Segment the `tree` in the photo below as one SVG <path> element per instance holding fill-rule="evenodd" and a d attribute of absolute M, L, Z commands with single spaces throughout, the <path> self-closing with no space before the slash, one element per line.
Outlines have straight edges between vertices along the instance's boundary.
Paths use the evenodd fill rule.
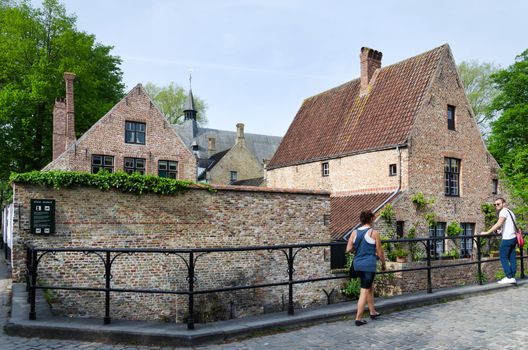
<path fill-rule="evenodd" d="M 185 102 L 187 99 L 187 93 L 185 89 L 171 82 L 168 86 L 159 87 L 152 83 L 150 82 L 145 84 L 145 89 L 149 95 L 155 102 L 163 113 L 172 124 L 181 124 L 183 121 L 183 113 Z M 205 112 L 207 107 L 206 103 L 198 97 L 194 96 L 195 107 L 197 111 L 197 120 L 199 124 L 203 125 L 207 123 Z"/>
<path fill-rule="evenodd" d="M 492 102 L 490 110 L 500 116 L 491 125 L 492 129 L 488 142 L 488 148 L 502 167 L 503 174 L 513 196 L 527 208 L 528 200 L 528 49 L 516 57 L 516 62 L 506 69 L 499 70 L 491 77 L 499 92 Z"/>
<path fill-rule="evenodd" d="M 482 135 L 485 136 L 489 133 L 489 124 L 493 115 L 488 112 L 491 102 L 496 96 L 498 92 L 490 76 L 498 70 L 498 67 L 491 63 L 480 63 L 475 60 L 461 62 L 458 66 L 458 69 L 464 86 L 465 92 L 474 113 L 476 121 L 480 129 Z"/>
<path fill-rule="evenodd" d="M 64 6 L 56 0 L 44 0 L 41 9 L 32 8 L 29 0 L 0 0 L 0 147 L 2 154 L 0 158 L 0 181 L 5 181 L 11 171 L 21 172 L 40 169 L 51 160 L 52 130 L 52 114 L 55 98 L 65 96 L 63 74 L 67 70 L 76 74 L 75 99 L 76 132 L 78 136 L 82 134 L 111 108 L 123 95 L 122 72 L 119 67 L 121 59 L 110 54 L 112 47 L 96 43 L 94 36 L 76 29 L 76 16 L 67 15 Z"/>

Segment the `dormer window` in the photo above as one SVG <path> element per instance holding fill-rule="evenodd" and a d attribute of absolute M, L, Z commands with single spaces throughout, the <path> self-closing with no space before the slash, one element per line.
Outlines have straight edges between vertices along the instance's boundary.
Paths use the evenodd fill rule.
<path fill-rule="evenodd" d="M 455 106 L 448 105 L 447 108 L 447 113 L 448 129 L 451 130 L 455 130 Z"/>
<path fill-rule="evenodd" d="M 132 144 L 139 144 L 144 145 L 146 141 L 146 123 L 126 121 L 125 124 L 125 143 Z"/>

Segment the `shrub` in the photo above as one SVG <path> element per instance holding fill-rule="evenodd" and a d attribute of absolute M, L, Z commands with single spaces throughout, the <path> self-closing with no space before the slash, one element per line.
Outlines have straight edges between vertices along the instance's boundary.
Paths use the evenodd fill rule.
<path fill-rule="evenodd" d="M 424 210 L 429 204 L 433 204 L 434 202 L 434 198 L 426 199 L 423 193 L 419 192 L 411 196 L 411 202 L 415 205 L 418 210 Z"/>
<path fill-rule="evenodd" d="M 392 204 L 387 204 L 383 209 L 380 214 L 380 217 L 388 224 L 392 224 L 395 218 L 395 213 L 394 208 Z"/>
<path fill-rule="evenodd" d="M 10 177 L 10 182 L 25 183 L 52 187 L 56 189 L 80 186 L 94 187 L 103 190 L 116 189 L 124 192 L 140 194 L 145 193 L 152 193 L 166 195 L 174 195 L 186 190 L 192 185 L 206 189 L 212 192 L 214 191 L 211 186 L 202 184 L 197 184 L 191 181 L 183 180 L 176 180 L 148 175 L 143 175 L 136 173 L 130 175 L 120 171 L 113 173 L 106 171 L 101 171 L 96 174 L 77 172 L 60 171 L 33 171 L 25 173 L 12 173 Z"/>
<path fill-rule="evenodd" d="M 341 291 L 342 294 L 348 297 L 351 297 L 358 298 L 360 294 L 360 280 L 357 278 L 353 279 L 351 279 L 346 282 L 344 287 Z"/>

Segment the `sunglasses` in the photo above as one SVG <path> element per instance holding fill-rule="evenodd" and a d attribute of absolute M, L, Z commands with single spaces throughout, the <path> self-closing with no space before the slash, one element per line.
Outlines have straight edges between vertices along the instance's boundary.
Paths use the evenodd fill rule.
<path fill-rule="evenodd" d="M 499 206 L 503 203 L 494 203 L 495 206 Z"/>

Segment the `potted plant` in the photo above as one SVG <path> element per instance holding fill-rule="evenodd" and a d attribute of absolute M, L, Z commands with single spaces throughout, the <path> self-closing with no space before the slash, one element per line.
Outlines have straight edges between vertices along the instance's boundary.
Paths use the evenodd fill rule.
<path fill-rule="evenodd" d="M 407 262 L 407 257 L 408 253 L 403 249 L 398 249 L 394 251 L 394 255 L 396 256 L 396 262 L 400 263 L 404 263 Z"/>

